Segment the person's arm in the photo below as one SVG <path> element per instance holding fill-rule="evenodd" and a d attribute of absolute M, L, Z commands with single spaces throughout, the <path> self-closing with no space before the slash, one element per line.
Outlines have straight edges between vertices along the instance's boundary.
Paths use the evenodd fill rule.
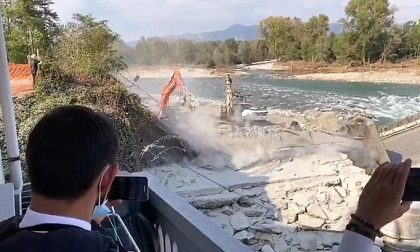
<path fill-rule="evenodd" d="M 411 160 L 407 160 L 403 163 L 399 165 L 390 163 L 383 164 L 377 168 L 369 181 L 366 185 L 360 197 L 357 209 L 343 235 L 339 248 L 339 252 L 362 251 L 371 251 L 373 248 L 373 243 L 376 236 L 380 234 L 380 229 L 387 224 L 400 217 L 410 209 L 411 202 L 402 201 L 405 185 L 411 166 Z"/>

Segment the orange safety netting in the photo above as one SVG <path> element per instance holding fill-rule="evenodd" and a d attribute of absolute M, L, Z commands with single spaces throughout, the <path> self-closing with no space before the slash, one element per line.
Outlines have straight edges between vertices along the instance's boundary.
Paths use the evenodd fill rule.
<path fill-rule="evenodd" d="M 11 84 L 12 96 L 20 96 L 25 93 L 32 92 L 33 92 L 34 88 L 33 83 L 33 79 L 30 66 L 27 64 L 9 64 L 9 68 L 10 80 Z"/>
<path fill-rule="evenodd" d="M 184 94 L 185 90 L 180 71 L 176 69 L 170 81 L 163 89 L 161 94 L 160 105 L 160 111 L 161 115 L 162 115 L 168 106 L 169 102 L 170 96 L 174 91 L 177 87 L 180 90 L 182 94 Z"/>

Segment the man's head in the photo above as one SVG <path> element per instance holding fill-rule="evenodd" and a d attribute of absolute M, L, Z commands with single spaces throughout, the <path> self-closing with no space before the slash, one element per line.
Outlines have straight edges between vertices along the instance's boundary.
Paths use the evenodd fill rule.
<path fill-rule="evenodd" d="M 72 201 L 84 197 L 87 192 L 91 192 L 97 195 L 100 178 L 104 172 L 100 190 L 102 195 L 107 192 L 118 170 L 116 161 L 119 150 L 117 132 L 112 122 L 103 115 L 85 107 L 79 106 L 63 106 L 53 110 L 43 117 L 34 128 L 29 137 L 26 152 L 26 159 L 33 192 L 47 199 Z"/>

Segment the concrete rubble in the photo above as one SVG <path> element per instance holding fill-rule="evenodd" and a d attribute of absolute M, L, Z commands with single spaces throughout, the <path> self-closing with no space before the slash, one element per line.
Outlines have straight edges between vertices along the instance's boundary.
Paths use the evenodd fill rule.
<path fill-rule="evenodd" d="M 163 182 L 182 174 L 183 180 L 173 180 L 177 183 L 167 183 L 168 187 L 182 196 L 216 223 L 228 233 L 257 251 L 336 251 L 340 240 L 341 234 L 349 220 L 350 213 L 355 209 L 359 194 L 369 178 L 363 169 L 354 166 L 350 160 L 343 157 L 320 164 L 318 159 L 310 155 L 296 158 L 284 164 L 279 164 L 280 169 L 273 167 L 265 171 L 266 176 L 254 174 L 255 170 L 251 169 L 239 171 L 229 169 L 208 171 L 188 164 L 180 165 L 175 164 L 165 167 L 157 167 L 152 170 L 158 177 Z M 162 170 L 171 170 L 163 173 Z M 201 177 L 195 176 L 202 173 Z"/>
<path fill-rule="evenodd" d="M 361 133 L 358 113 L 346 114 L 346 111 L 336 114 L 316 110 L 298 115 L 290 113 L 290 115 L 271 113 L 269 117 L 272 125 L 263 125 L 240 127 L 227 124 L 217 124 L 204 117 L 182 118 L 184 124 L 183 128 L 178 128 L 175 133 L 188 140 L 192 147 L 201 153 L 195 161 L 152 168 L 149 171 L 171 190 L 181 196 L 206 215 L 229 234 L 240 240 L 255 251 L 273 252 L 316 251 L 337 251 L 342 232 L 349 220 L 350 213 L 354 212 L 360 193 L 370 177 L 364 168 L 371 168 L 376 165 L 365 149 L 362 142 L 357 139 Z M 193 126 L 194 134 L 189 131 Z M 216 132 L 208 130 L 217 128 Z"/>

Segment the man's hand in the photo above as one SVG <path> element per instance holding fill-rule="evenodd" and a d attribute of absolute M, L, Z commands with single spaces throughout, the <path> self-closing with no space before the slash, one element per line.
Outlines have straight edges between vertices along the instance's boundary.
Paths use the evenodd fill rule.
<path fill-rule="evenodd" d="M 411 202 L 401 202 L 406 182 L 411 166 L 411 160 L 409 159 L 400 164 L 384 163 L 378 167 L 365 187 L 360 197 L 357 209 L 355 214 L 359 217 L 367 221 L 374 226 L 377 231 L 390 222 L 400 217 L 410 209 Z"/>

